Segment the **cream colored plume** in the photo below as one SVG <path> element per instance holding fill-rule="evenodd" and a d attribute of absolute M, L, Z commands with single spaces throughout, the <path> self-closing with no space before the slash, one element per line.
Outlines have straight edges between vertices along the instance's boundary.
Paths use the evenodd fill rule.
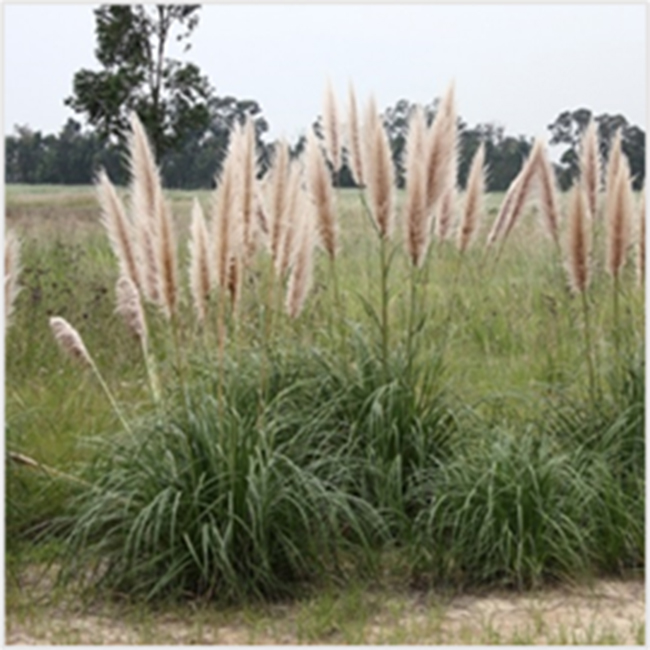
<path fill-rule="evenodd" d="M 13 231 L 6 229 L 5 236 L 4 284 L 5 300 L 5 332 L 9 324 L 15 300 L 20 290 L 18 283 L 18 278 L 20 271 L 20 247 L 19 242 Z"/>
<path fill-rule="evenodd" d="M 128 329 L 138 338 L 142 345 L 146 348 L 147 342 L 147 330 L 145 318 L 138 290 L 131 278 L 121 274 L 116 284 L 116 312 L 121 315 Z"/>
<path fill-rule="evenodd" d="M 457 116 L 455 104 L 455 85 L 451 83 L 440 103 L 434 121 L 429 129 L 426 159 L 426 206 L 428 211 L 433 211 L 442 195 L 450 185 L 456 183 L 457 159 Z"/>
<path fill-rule="evenodd" d="M 256 239 L 255 226 L 255 198 L 257 165 L 256 158 L 255 127 L 252 119 L 247 119 L 243 127 L 237 126 L 231 136 L 234 141 L 233 145 L 238 159 L 240 190 L 240 204 L 242 224 L 242 236 L 246 259 L 250 260 L 255 250 Z"/>
<path fill-rule="evenodd" d="M 430 240 L 431 222 L 432 213 L 426 211 L 425 178 L 426 169 L 423 163 L 426 150 L 425 146 L 426 126 L 425 117 L 421 107 L 417 106 L 410 117 L 409 128 L 406 144 L 405 165 L 406 196 L 404 208 L 403 222 L 405 229 L 405 241 L 408 254 L 414 266 L 421 266 L 426 256 Z"/>
<path fill-rule="evenodd" d="M 101 209 L 101 221 L 107 233 L 111 247 L 119 263 L 120 274 L 127 276 L 137 287 L 141 287 L 140 272 L 140 263 L 137 250 L 134 244 L 134 230 L 133 225 L 127 215 L 122 202 L 104 170 L 101 170 L 98 177 L 97 191 Z"/>
<path fill-rule="evenodd" d="M 461 252 L 465 251 L 469 245 L 474 234 L 479 224 L 484 209 L 485 179 L 485 148 L 484 143 L 481 143 L 473 158 L 468 177 L 467 184 L 464 207 L 458 233 L 458 247 Z"/>
<path fill-rule="evenodd" d="M 93 369 L 94 365 L 79 333 L 64 319 L 60 317 L 51 317 L 49 320 L 51 330 L 58 344 L 64 352 L 74 359 L 80 361 Z"/>
<path fill-rule="evenodd" d="M 570 198 L 568 218 L 567 266 L 570 285 L 573 291 L 577 293 L 585 292 L 590 282 L 591 231 L 591 219 L 589 218 L 587 200 L 583 189 L 577 185 L 572 191 Z"/>
<path fill-rule="evenodd" d="M 158 265 L 159 261 L 159 241 L 164 211 L 162 186 L 151 148 L 143 127 L 136 114 L 131 113 L 130 160 L 132 177 L 131 188 L 131 209 L 142 266 L 141 281 L 144 297 L 154 303 L 161 304 L 163 297 L 159 294 L 161 270 Z"/>
<path fill-rule="evenodd" d="M 455 183 L 450 185 L 443 193 L 438 203 L 437 216 L 435 224 L 435 228 L 436 236 L 439 241 L 445 241 L 449 234 L 454 223 L 455 215 L 455 207 L 457 195 Z"/>
<path fill-rule="evenodd" d="M 235 165 L 236 159 L 229 154 L 224 162 L 220 179 L 213 195 L 212 210 L 213 243 L 214 247 L 214 276 L 221 291 L 229 291 L 233 296 L 233 288 L 240 279 L 232 276 L 237 272 L 242 250 L 242 235 L 241 222 L 237 217 L 239 206 L 239 198 L 236 189 L 236 170 Z"/>
<path fill-rule="evenodd" d="M 206 314 L 206 302 L 212 287 L 212 278 L 210 261 L 208 231 L 203 211 L 196 197 L 193 202 L 190 230 L 190 236 L 188 240 L 190 291 L 198 320 L 202 322 Z"/>
<path fill-rule="evenodd" d="M 289 172 L 289 177 L 287 185 L 287 193 L 285 209 L 285 213 L 282 220 L 284 224 L 282 239 L 277 258 L 274 262 L 274 268 L 275 272 L 278 277 L 283 277 L 289 268 L 292 252 L 294 248 L 294 242 L 297 232 L 299 212 L 302 206 L 303 185 L 301 162 L 300 160 L 294 160 L 290 163 Z"/>
<path fill-rule="evenodd" d="M 312 282 L 313 253 L 314 241 L 314 228 L 313 224 L 314 218 L 310 204 L 305 195 L 301 194 L 299 198 L 299 208 L 296 213 L 297 217 L 295 226 L 296 234 L 293 240 L 293 249 L 291 259 L 291 271 L 287 287 L 286 298 L 286 309 L 291 318 L 295 318 L 301 313 Z"/>
<path fill-rule="evenodd" d="M 352 83 L 349 84 L 348 113 L 348 134 L 349 166 L 356 184 L 362 187 L 365 183 L 364 178 L 362 148 L 360 127 L 357 103 L 355 92 Z"/>
<path fill-rule="evenodd" d="M 629 168 L 626 161 L 622 160 L 619 166 L 617 175 L 613 182 L 611 190 L 611 196 L 607 203 L 606 223 L 607 227 L 607 253 L 606 268 L 612 277 L 618 277 L 626 261 L 630 240 L 633 209 Z"/>
<path fill-rule="evenodd" d="M 591 218 L 595 219 L 597 215 L 599 186 L 601 170 L 599 149 L 598 144 L 598 135 L 596 122 L 592 119 L 589 123 L 583 135 L 581 143 L 580 166 L 580 180 L 587 197 Z"/>
<path fill-rule="evenodd" d="M 335 173 L 341 166 L 341 142 L 339 118 L 336 98 L 330 80 L 328 80 L 326 86 L 323 104 L 323 133 L 325 144 L 325 150 Z"/>
<path fill-rule="evenodd" d="M 306 162 L 307 184 L 317 217 L 318 231 L 321 243 L 331 260 L 335 259 L 338 246 L 338 230 L 336 218 L 335 199 L 330 179 L 330 175 L 320 148 L 312 131 L 307 135 L 306 156 Z"/>
<path fill-rule="evenodd" d="M 269 172 L 268 190 L 269 198 L 267 205 L 269 226 L 269 244 L 271 255 L 274 261 L 279 258 L 286 225 L 284 221 L 286 214 L 286 209 L 288 192 L 289 168 L 290 159 L 288 146 L 285 140 L 280 140 L 275 147 L 275 153 L 272 166 Z"/>
<path fill-rule="evenodd" d="M 366 185 L 370 210 L 380 235 L 383 238 L 390 238 L 393 229 L 394 215 L 394 171 L 390 144 L 383 124 L 376 111 L 374 100 L 372 98 L 367 105 L 364 129 L 364 135 L 366 155 L 364 162 L 366 177 Z"/>
<path fill-rule="evenodd" d="M 499 236 L 505 240 L 522 214 L 534 187 L 534 182 L 536 178 L 537 158 L 542 155 L 542 145 L 540 140 L 536 140 L 531 152 L 520 173 L 513 182 L 504 200 L 502 207 L 488 239 L 488 244 L 492 242 Z"/>
<path fill-rule="evenodd" d="M 560 211 L 558 203 L 555 176 L 549 160 L 541 148 L 535 162 L 537 167 L 536 172 L 538 183 L 538 200 L 540 209 L 544 223 L 548 232 L 558 246 L 560 245 L 559 227 L 560 221 Z"/>
<path fill-rule="evenodd" d="M 160 227 L 157 251 L 157 266 L 159 270 L 159 303 L 166 317 L 171 318 L 175 316 L 177 311 L 179 289 L 177 264 L 177 245 L 172 218 L 170 205 L 166 201 L 161 204 L 160 217 Z"/>
<path fill-rule="evenodd" d="M 605 189 L 606 195 L 606 203 L 612 195 L 613 196 L 615 180 L 618 175 L 623 158 L 622 143 L 620 128 L 615 134 L 611 141 L 610 146 L 607 164 Z M 607 212 L 608 208 L 606 207 L 605 211 Z"/>

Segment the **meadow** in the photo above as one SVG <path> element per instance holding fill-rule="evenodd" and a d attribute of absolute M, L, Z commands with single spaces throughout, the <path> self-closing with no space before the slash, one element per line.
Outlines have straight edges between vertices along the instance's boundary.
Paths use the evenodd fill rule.
<path fill-rule="evenodd" d="M 399 575 L 418 590 L 435 586 L 528 588 L 586 577 L 643 575 L 645 492 L 644 387 L 644 286 L 638 277 L 635 228 L 615 277 L 611 277 L 606 221 L 593 219 L 593 247 L 588 288 L 572 286 L 569 251 L 571 197 L 559 196 L 558 246 L 544 229 L 542 209 L 529 201 L 503 245 L 486 248 L 485 243 L 505 196 L 487 194 L 471 243 L 460 251 L 457 239 L 432 239 L 422 265 L 413 264 L 408 236 L 400 226 L 389 234 L 372 208 L 372 192 L 339 189 L 323 199 L 335 204 L 337 244 L 331 248 L 322 230 L 312 259 L 313 276 L 297 307 L 290 298 L 301 249 L 295 244 L 285 281 L 271 247 L 261 244 L 242 267 L 217 262 L 218 291 L 196 292 L 196 197 L 205 214 L 218 214 L 225 192 L 167 192 L 177 255 L 172 295 L 166 305 L 116 312 L 116 282 L 125 269 L 101 222 L 97 188 L 7 187 L 5 224 L 20 238 L 20 288 L 6 333 L 7 554 L 9 576 L 40 550 L 60 567 L 60 578 L 146 599 L 198 597 L 232 605 L 298 596 L 312 590 Z M 62 317 L 83 338 L 84 351 L 71 360 L 53 338 L 52 317 Z M 408 190 L 395 191 L 396 215 L 406 214 L 411 199 Z M 266 214 L 267 236 L 272 241 L 274 218 Z M 299 221 L 297 241 L 311 241 Z M 629 196 L 636 216 L 642 200 Z M 128 204 L 128 188 L 116 192 Z"/>

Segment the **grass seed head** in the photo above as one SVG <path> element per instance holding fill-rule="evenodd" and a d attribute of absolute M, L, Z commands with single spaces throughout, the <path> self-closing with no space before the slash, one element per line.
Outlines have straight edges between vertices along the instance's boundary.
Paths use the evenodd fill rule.
<path fill-rule="evenodd" d="M 570 197 L 568 220 L 567 264 L 570 286 L 574 292 L 579 293 L 585 292 L 589 284 L 590 276 L 591 234 L 591 222 L 589 218 L 587 201 L 584 191 L 580 186 L 575 186 Z"/>
<path fill-rule="evenodd" d="M 325 143 L 325 150 L 335 173 L 341 166 L 341 143 L 339 119 L 336 99 L 331 82 L 332 81 L 328 80 L 326 86 L 323 105 L 323 132 Z"/>
<path fill-rule="evenodd" d="M 584 133 L 581 143 L 580 168 L 580 180 L 586 193 L 589 208 L 592 220 L 597 216 L 598 197 L 601 169 L 598 142 L 597 123 L 592 119 L 589 123 Z"/>
<path fill-rule="evenodd" d="M 66 320 L 60 317 L 51 317 L 49 320 L 50 327 L 57 342 L 63 351 L 72 358 L 81 362 L 89 367 L 93 367 L 93 363 L 80 335 Z"/>
<path fill-rule="evenodd" d="M 209 255 L 208 231 L 202 208 L 196 197 L 193 203 L 190 230 L 190 237 L 188 242 L 189 254 L 189 263 L 190 291 L 198 320 L 203 322 L 206 312 L 206 302 L 212 287 L 212 276 Z"/>
<path fill-rule="evenodd" d="M 352 84 L 350 82 L 348 96 L 348 136 L 349 164 L 355 183 L 360 186 L 364 186 L 364 176 L 361 137 L 359 120 L 357 102 L 355 92 Z"/>
<path fill-rule="evenodd" d="M 540 209 L 546 229 L 556 244 L 559 244 L 559 234 L 560 212 L 558 202 L 555 178 L 553 170 L 547 156 L 541 150 L 535 161 L 536 167 L 536 174 L 538 182 L 538 197 Z"/>
<path fill-rule="evenodd" d="M 121 275 L 116 284 L 116 312 L 122 316 L 128 329 L 139 339 L 142 345 L 146 347 L 147 339 L 147 331 L 145 317 L 137 287 L 129 277 L 125 275 Z"/>
<path fill-rule="evenodd" d="M 618 277 L 625 263 L 630 241 L 630 233 L 633 209 L 629 168 L 627 162 L 622 160 L 618 168 L 618 173 L 613 185 L 610 199 L 607 203 L 607 270 L 614 277 Z"/>
<path fill-rule="evenodd" d="M 464 209 L 458 234 L 458 246 L 460 251 L 464 252 L 467 248 L 479 224 L 483 209 L 483 205 L 485 190 L 485 146 L 482 142 L 473 159 L 468 177 Z"/>

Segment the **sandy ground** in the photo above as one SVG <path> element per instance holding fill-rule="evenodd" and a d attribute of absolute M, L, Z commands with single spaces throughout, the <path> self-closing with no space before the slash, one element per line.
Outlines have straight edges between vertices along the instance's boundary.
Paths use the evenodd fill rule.
<path fill-rule="evenodd" d="M 40 585 L 38 597 L 32 584 L 7 591 L 6 644 L 66 644 L 226 645 L 277 644 L 435 644 L 575 644 L 644 645 L 645 617 L 645 586 L 642 580 L 613 581 L 607 580 L 588 585 L 568 586 L 523 594 L 492 592 L 487 594 L 447 597 L 431 592 L 363 592 L 352 600 L 344 596 L 241 610 L 220 611 L 210 606 L 180 606 L 155 612 L 150 609 L 103 602 L 83 603 L 60 594 L 52 596 Z"/>

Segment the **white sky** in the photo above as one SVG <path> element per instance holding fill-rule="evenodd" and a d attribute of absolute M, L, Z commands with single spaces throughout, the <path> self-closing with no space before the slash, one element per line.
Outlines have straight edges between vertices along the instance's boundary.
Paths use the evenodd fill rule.
<path fill-rule="evenodd" d="M 284 135 L 292 139 L 305 130 L 320 112 L 326 79 L 330 77 L 343 108 L 346 102 L 348 82 L 352 80 L 361 103 L 373 92 L 381 110 L 403 98 L 423 104 L 442 94 L 450 81 L 455 79 L 459 114 L 471 127 L 480 122 L 497 121 L 510 135 L 548 135 L 547 127 L 562 110 L 587 107 L 596 113 L 622 113 L 630 122 L 646 129 L 646 4 L 507 4 L 495 5 L 387 4 L 311 4 L 203 5 L 187 59 L 197 63 L 219 94 L 258 100 L 274 136 Z M 68 117 L 82 118 L 63 105 L 63 99 L 71 94 L 73 74 L 82 67 L 100 69 L 94 57 L 94 5 L 45 4 L 4 4 L 4 133 L 11 133 L 15 124 L 25 124 L 47 133 L 58 132 Z"/>

